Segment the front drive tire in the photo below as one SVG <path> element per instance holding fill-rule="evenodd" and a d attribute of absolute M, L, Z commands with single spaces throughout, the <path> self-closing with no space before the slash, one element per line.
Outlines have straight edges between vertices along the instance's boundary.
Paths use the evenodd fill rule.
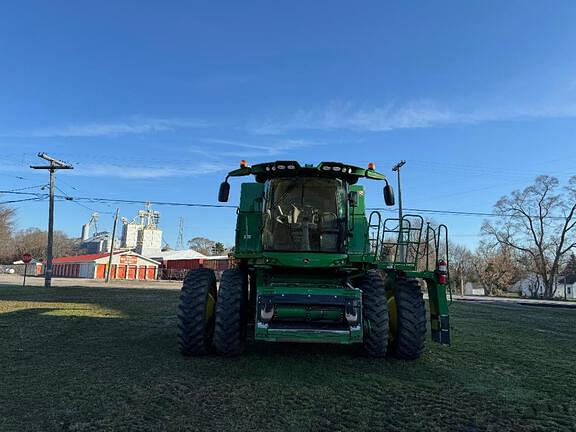
<path fill-rule="evenodd" d="M 213 344 L 216 351 L 221 355 L 231 357 L 240 355 L 244 349 L 246 334 L 248 302 L 248 280 L 247 273 L 240 269 L 230 269 L 223 272 L 220 282 L 218 297 L 218 301 L 216 305 L 216 317 Z"/>
<path fill-rule="evenodd" d="M 384 282 L 380 274 L 376 271 L 368 271 L 360 280 L 358 286 L 362 291 L 364 334 L 364 339 L 363 346 L 365 353 L 372 357 L 380 358 L 385 357 L 387 353 L 389 334 L 389 327 L 388 306 Z"/>
<path fill-rule="evenodd" d="M 419 282 L 415 279 L 400 277 L 395 280 L 391 281 L 388 287 L 389 307 L 391 318 L 391 340 L 388 353 L 392 356 L 402 360 L 416 360 L 420 358 L 424 350 L 426 335 L 426 314 L 425 305 Z"/>
<path fill-rule="evenodd" d="M 179 350 L 183 355 L 196 356 L 207 354 L 211 347 L 215 323 L 215 307 L 217 298 L 216 279 L 214 272 L 210 269 L 202 268 L 188 272 L 183 282 L 178 309 L 178 332 Z"/>

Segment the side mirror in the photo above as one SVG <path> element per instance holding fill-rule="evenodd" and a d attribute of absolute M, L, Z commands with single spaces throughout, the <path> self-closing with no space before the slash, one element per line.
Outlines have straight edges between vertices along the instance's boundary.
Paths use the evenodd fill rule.
<path fill-rule="evenodd" d="M 351 207 L 356 207 L 358 202 L 358 192 L 354 191 L 353 192 L 349 192 L 348 196 L 348 200 Z"/>
<path fill-rule="evenodd" d="M 218 201 L 221 202 L 227 202 L 229 198 L 230 186 L 230 184 L 226 181 L 225 181 L 221 183 L 218 196 Z"/>
<path fill-rule="evenodd" d="M 394 206 L 395 204 L 395 200 L 394 191 L 392 186 L 388 184 L 384 188 L 384 200 L 386 205 L 389 206 Z"/>

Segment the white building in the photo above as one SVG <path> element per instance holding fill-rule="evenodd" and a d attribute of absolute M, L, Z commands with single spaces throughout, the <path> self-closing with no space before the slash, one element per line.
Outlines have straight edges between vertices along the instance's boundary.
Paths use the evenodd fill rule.
<path fill-rule="evenodd" d="M 557 293 L 556 291 L 557 296 L 564 298 L 568 300 L 576 300 L 576 275 L 565 276 L 559 277 L 557 287 Z"/>
<path fill-rule="evenodd" d="M 161 252 L 162 238 L 162 231 L 159 229 L 154 227 L 150 228 L 146 227 L 138 232 L 138 238 L 137 245 L 135 249 L 136 252 L 144 256 L 150 257 L 154 257 L 158 256 Z"/>
<path fill-rule="evenodd" d="M 138 224 L 137 222 L 133 221 L 128 222 L 124 217 L 122 220 L 122 224 L 121 248 L 132 249 L 136 248 L 138 241 L 138 232 L 142 229 L 142 225 Z"/>
<path fill-rule="evenodd" d="M 173 250 L 161 251 L 156 255 L 150 257 L 158 261 L 184 260 L 199 259 L 212 258 L 205 255 L 192 249 L 187 249 L 183 250 Z"/>
<path fill-rule="evenodd" d="M 464 287 L 464 295 L 480 296 L 484 296 L 485 295 L 485 291 L 483 287 L 479 284 L 475 284 L 471 282 L 467 282 Z"/>
<path fill-rule="evenodd" d="M 543 297 L 545 292 L 545 287 L 541 277 L 535 274 L 531 274 L 515 284 L 514 289 L 520 292 L 523 297 Z M 570 276 L 559 276 L 554 283 L 555 289 L 554 298 L 561 299 L 576 300 L 576 296 L 575 292 L 576 286 L 576 275 Z"/>
<path fill-rule="evenodd" d="M 162 231 L 158 226 L 160 215 L 158 211 L 152 210 L 150 203 L 146 203 L 146 210 L 139 210 L 137 219 L 130 221 L 126 218 L 122 218 L 122 227 L 121 248 L 130 249 L 136 251 L 137 253 L 147 257 L 156 257 L 160 255 L 162 244 Z"/>

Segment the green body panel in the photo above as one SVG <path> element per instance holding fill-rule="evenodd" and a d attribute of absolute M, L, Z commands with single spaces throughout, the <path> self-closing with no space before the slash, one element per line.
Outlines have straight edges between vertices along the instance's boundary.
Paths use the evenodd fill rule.
<path fill-rule="evenodd" d="M 291 342 L 314 343 L 328 343 L 346 345 L 362 342 L 361 331 L 357 332 L 360 336 L 354 337 L 347 331 L 336 331 L 329 333 L 325 331 L 312 329 L 306 330 L 292 330 L 272 329 L 268 330 L 264 333 L 262 330 L 257 328 L 255 334 L 255 339 L 257 340 L 271 342 Z"/>
<path fill-rule="evenodd" d="M 446 293 L 446 285 L 440 284 L 435 273 L 429 272 L 406 272 L 409 277 L 425 279 L 428 289 L 431 333 L 433 341 L 446 345 L 450 345 L 449 306 Z"/>
<path fill-rule="evenodd" d="M 357 193 L 357 201 L 356 206 L 349 208 L 349 221 L 350 235 L 348 239 L 348 253 L 351 262 L 363 262 L 365 253 L 366 253 L 368 224 L 365 212 L 365 194 L 363 186 L 357 185 L 351 185 L 348 191 Z"/>
<path fill-rule="evenodd" d="M 400 262 L 382 256 L 382 246 L 387 231 L 386 223 L 377 211 L 367 215 L 364 187 L 355 183 L 362 178 L 385 180 L 383 175 L 375 171 L 336 162 L 324 162 L 318 165 L 301 165 L 294 161 L 277 161 L 238 169 L 228 173 L 229 178 L 254 175 L 256 181 L 242 184 L 236 231 L 235 257 L 239 266 L 250 271 L 255 298 L 255 340 L 282 342 L 320 342 L 344 344 L 362 343 L 366 324 L 362 318 L 362 291 L 352 287 L 354 280 L 372 269 L 378 269 L 394 278 L 402 276 L 424 279 L 428 285 L 432 339 L 443 344 L 450 344 L 448 309 L 445 285 L 440 284 L 435 271 L 416 271 L 416 263 Z M 355 193 L 356 201 L 354 206 L 349 205 L 347 212 L 347 232 L 345 253 L 292 252 L 264 251 L 262 246 L 263 214 L 265 182 L 270 179 L 289 176 L 336 177 L 345 181 L 349 192 Z M 339 171 L 333 170 L 334 166 L 340 167 Z"/>
<path fill-rule="evenodd" d="M 346 287 L 342 286 L 337 279 L 329 279 L 325 278 L 315 281 L 308 279 L 299 283 L 297 277 L 276 277 L 268 284 L 258 285 L 258 294 L 290 294 L 299 295 L 305 297 L 314 295 L 339 296 L 361 299 L 361 292 L 359 289 Z"/>
<path fill-rule="evenodd" d="M 257 298 L 255 322 L 255 340 L 281 342 L 325 342 L 343 344 L 362 343 L 363 329 L 361 316 L 362 294 L 360 290 L 342 284 L 342 278 L 326 275 L 316 275 L 309 277 L 296 274 L 275 274 L 271 276 L 260 270 L 256 273 L 257 287 Z M 357 312 L 357 322 L 350 324 L 346 319 L 346 307 L 334 302 L 349 302 L 354 304 Z M 266 301 L 273 305 L 273 317 L 268 321 L 263 319 Z"/>
<path fill-rule="evenodd" d="M 264 252 L 265 263 L 271 265 L 285 267 L 308 268 L 340 268 L 347 262 L 347 254 L 322 253 L 302 252 Z"/>
<path fill-rule="evenodd" d="M 237 219 L 236 234 L 236 256 L 239 258 L 261 255 L 262 251 L 262 208 L 264 189 L 264 185 L 259 183 L 243 183 L 241 186 L 241 196 Z"/>
<path fill-rule="evenodd" d="M 342 317 L 342 310 L 332 309 L 327 307 L 314 309 L 304 305 L 295 306 L 286 305 L 288 306 L 279 306 L 276 311 L 276 315 L 279 320 L 288 319 L 297 319 L 297 318 L 315 321 L 325 320 L 330 321 L 339 321 Z"/>

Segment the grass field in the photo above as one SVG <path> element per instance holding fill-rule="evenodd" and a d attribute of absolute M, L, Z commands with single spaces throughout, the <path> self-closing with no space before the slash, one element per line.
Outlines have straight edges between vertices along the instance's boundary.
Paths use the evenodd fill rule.
<path fill-rule="evenodd" d="M 72 287 L 47 289 L 0 286 L 0 431 L 178 431 L 182 430 L 259 431 L 379 431 L 428 430 L 433 431 L 576 430 L 576 310 L 460 303 L 452 305 L 453 346 L 448 348 L 429 343 L 420 362 L 378 361 L 361 357 L 348 347 L 330 346 L 249 344 L 246 354 L 239 359 L 205 358 L 184 358 L 177 352 L 175 336 L 175 314 L 178 292 L 174 290 Z"/>

